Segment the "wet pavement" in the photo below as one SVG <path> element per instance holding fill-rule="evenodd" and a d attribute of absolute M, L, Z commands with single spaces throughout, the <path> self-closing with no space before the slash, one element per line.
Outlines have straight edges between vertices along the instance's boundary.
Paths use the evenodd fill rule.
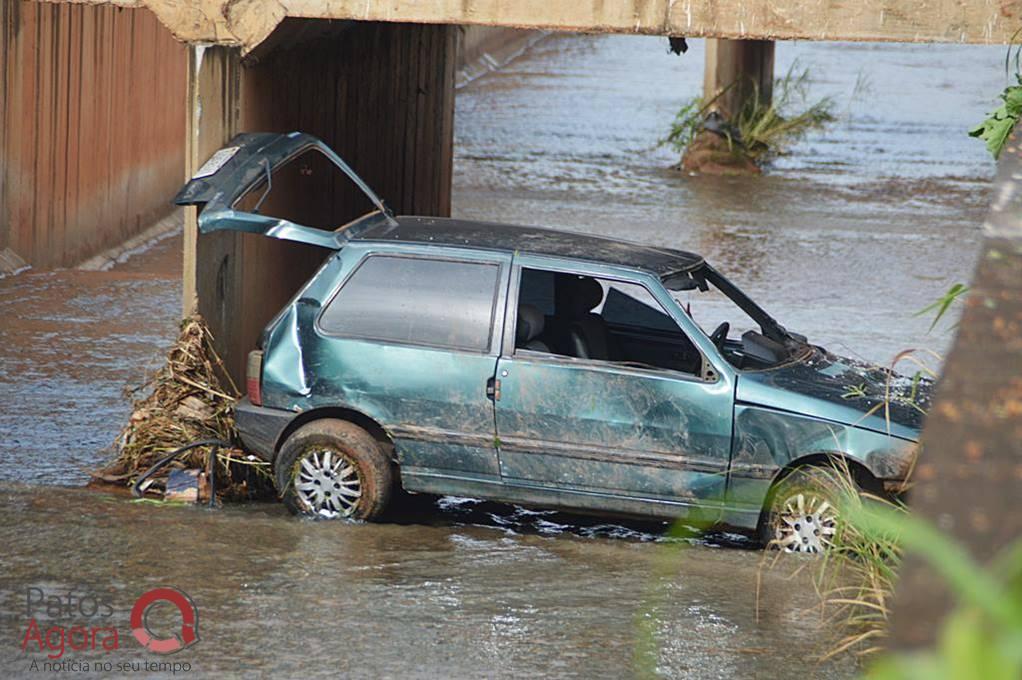
<path fill-rule="evenodd" d="M 174 585 L 188 592 L 200 609 L 200 644 L 174 657 L 202 672 L 288 672 L 304 662 L 306 675 L 491 677 L 655 673 L 676 677 L 788 677 L 800 671 L 840 678 L 856 672 L 852 659 L 814 666 L 827 636 L 806 578 L 787 579 L 797 560 L 764 573 L 758 610 L 757 585 L 761 555 L 748 540 L 724 534 L 682 544 L 666 540 L 663 525 L 624 524 L 451 498 L 419 504 L 383 526 L 293 521 L 277 504 L 238 506 L 215 512 L 139 504 L 82 490 L 86 470 L 98 465 L 129 411 L 123 388 L 139 384 L 174 336 L 180 296 L 180 238 L 170 238 L 109 272 L 30 272 L 0 281 L 0 611 L 0 666 L 7 675 L 27 674 L 30 657 L 21 653 L 26 587 L 95 589 L 111 601 L 124 639 L 117 653 L 77 652 L 66 659 L 139 661 L 146 658 L 127 633 L 127 612 L 136 596 L 152 585 Z M 905 347 L 947 348 L 947 332 L 926 333 L 929 320 L 912 316 L 955 282 L 969 280 L 993 168 L 981 144 L 964 136 L 1003 85 L 1003 49 L 954 46 L 780 44 L 776 55 L 780 72 L 796 58 L 813 68 L 812 94 L 835 96 L 842 118 L 823 132 L 815 133 L 758 178 L 689 177 L 669 169 L 675 153 L 655 146 L 682 101 L 701 87 L 702 49 L 698 40 L 684 57 L 668 55 L 664 39 L 620 36 L 558 36 L 542 41 L 520 59 L 458 92 L 454 211 L 458 216 L 563 227 L 700 251 L 790 328 L 833 350 L 883 362 Z"/>

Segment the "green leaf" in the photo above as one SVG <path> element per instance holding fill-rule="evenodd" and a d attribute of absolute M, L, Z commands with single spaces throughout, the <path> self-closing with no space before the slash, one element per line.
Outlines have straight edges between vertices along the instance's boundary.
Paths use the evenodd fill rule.
<path fill-rule="evenodd" d="M 948 678 L 984 680 L 1017 680 L 1017 665 L 1001 654 L 996 644 L 991 644 L 993 638 L 997 633 L 992 633 L 975 611 L 960 611 L 951 615 L 945 623 L 941 638 L 940 651 L 945 663 L 943 664 L 944 672 Z"/>
<path fill-rule="evenodd" d="M 956 283 L 950 287 L 948 291 L 934 302 L 918 312 L 914 316 L 921 316 L 937 310 L 928 332 L 932 331 L 939 321 L 957 299 L 966 294 L 969 290 L 968 286 L 960 283 Z"/>
<path fill-rule="evenodd" d="M 896 534 L 907 548 L 923 557 L 949 584 L 963 605 L 976 608 L 996 624 L 1008 630 L 1016 630 L 1022 617 L 1022 604 L 1006 596 L 1006 590 L 991 573 L 979 567 L 964 549 L 927 523 L 909 515 L 873 508 L 847 508 L 848 520 L 865 533 L 876 536 Z"/>
<path fill-rule="evenodd" d="M 1022 114 L 1022 75 L 1019 79 L 1020 84 L 1006 87 L 999 97 L 1004 103 L 990 113 L 985 120 L 968 131 L 968 135 L 984 140 L 988 151 L 997 159 L 1012 130 Z"/>
<path fill-rule="evenodd" d="M 1022 113 L 1022 86 L 1014 86 L 1006 89 L 1001 97 L 1005 103 L 1004 109 L 1009 116 L 1016 118 Z"/>

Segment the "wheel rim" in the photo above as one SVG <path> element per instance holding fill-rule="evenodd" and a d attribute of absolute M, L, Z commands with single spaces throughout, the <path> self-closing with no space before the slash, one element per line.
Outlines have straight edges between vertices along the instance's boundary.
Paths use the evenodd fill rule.
<path fill-rule="evenodd" d="M 294 485 L 296 496 L 311 514 L 326 518 L 346 517 L 351 515 L 358 505 L 362 492 L 362 483 L 357 468 L 341 454 L 328 450 L 317 450 L 306 454 L 300 460 Z"/>
<path fill-rule="evenodd" d="M 774 524 L 776 545 L 789 552 L 821 553 L 833 545 L 833 540 L 837 530 L 838 513 L 828 500 L 821 495 L 803 491 L 790 496 L 781 506 L 781 510 L 775 515 Z"/>

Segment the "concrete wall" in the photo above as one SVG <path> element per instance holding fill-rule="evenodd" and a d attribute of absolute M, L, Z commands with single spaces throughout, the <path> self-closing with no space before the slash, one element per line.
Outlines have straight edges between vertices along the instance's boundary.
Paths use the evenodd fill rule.
<path fill-rule="evenodd" d="M 186 47 L 178 43 L 148 10 L 71 4 L 46 4 L 21 0 L 0 0 L 0 169 L 0 253 L 9 248 L 34 267 L 69 266 L 138 233 L 168 212 L 170 199 L 184 177 Z"/>
<path fill-rule="evenodd" d="M 456 87 L 461 87 L 474 79 L 499 68 L 519 55 L 525 50 L 548 33 L 544 31 L 472 25 L 459 27 L 458 56 L 456 79 Z"/>

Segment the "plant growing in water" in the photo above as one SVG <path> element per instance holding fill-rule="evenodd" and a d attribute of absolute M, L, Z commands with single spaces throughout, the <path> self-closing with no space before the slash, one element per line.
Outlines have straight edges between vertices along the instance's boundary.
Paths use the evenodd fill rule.
<path fill-rule="evenodd" d="M 824 555 L 814 573 L 814 584 L 825 608 L 830 611 L 830 619 L 839 625 L 840 636 L 823 658 L 829 658 L 849 650 L 863 656 L 878 652 L 887 634 L 891 600 L 902 558 L 902 548 L 895 532 L 867 532 L 853 520 L 869 508 L 881 508 L 891 515 L 907 515 L 906 507 L 899 501 L 883 496 L 860 492 L 846 463 L 838 461 L 833 466 L 822 469 L 824 482 L 830 487 L 829 495 L 838 500 L 839 520 L 832 547 Z"/>
<path fill-rule="evenodd" d="M 811 130 L 819 128 L 835 119 L 833 100 L 828 96 L 810 104 L 808 98 L 809 68 L 798 69 L 795 63 L 784 76 L 775 80 L 772 102 L 762 102 L 757 85 L 730 123 L 722 130 L 731 151 L 740 146 L 743 153 L 754 160 L 761 160 L 782 153 Z M 691 99 L 678 112 L 667 136 L 661 143 L 670 145 L 679 152 L 684 152 L 702 129 L 707 115 L 721 96 L 737 84 L 734 83 L 710 100 L 699 97 Z"/>
<path fill-rule="evenodd" d="M 859 523 L 858 518 L 870 512 L 880 511 L 890 518 L 909 518 L 908 508 L 899 500 L 879 494 L 861 493 L 846 463 L 837 460 L 833 465 L 822 468 L 820 477 L 827 496 L 836 499 L 838 523 L 830 548 L 814 569 L 813 576 L 823 609 L 830 612 L 830 620 L 837 624 L 838 638 L 823 658 L 829 658 L 848 651 L 864 657 L 882 650 L 882 642 L 887 635 L 891 601 L 903 555 L 903 544 L 898 531 L 881 531 Z M 890 375 L 903 360 L 918 366 L 908 394 L 895 395 L 889 388 L 883 401 L 871 411 L 886 416 L 888 404 L 900 399 L 922 411 L 923 406 L 916 402 L 916 387 L 921 376 L 936 377 L 934 370 L 917 355 L 923 354 L 939 360 L 940 356 L 927 350 L 904 350 L 895 357 L 890 366 Z M 956 302 L 962 301 L 969 289 L 963 284 L 957 283 L 915 316 L 933 314 L 931 332 Z M 854 398 L 865 394 L 863 385 L 847 385 L 843 397 Z"/>

